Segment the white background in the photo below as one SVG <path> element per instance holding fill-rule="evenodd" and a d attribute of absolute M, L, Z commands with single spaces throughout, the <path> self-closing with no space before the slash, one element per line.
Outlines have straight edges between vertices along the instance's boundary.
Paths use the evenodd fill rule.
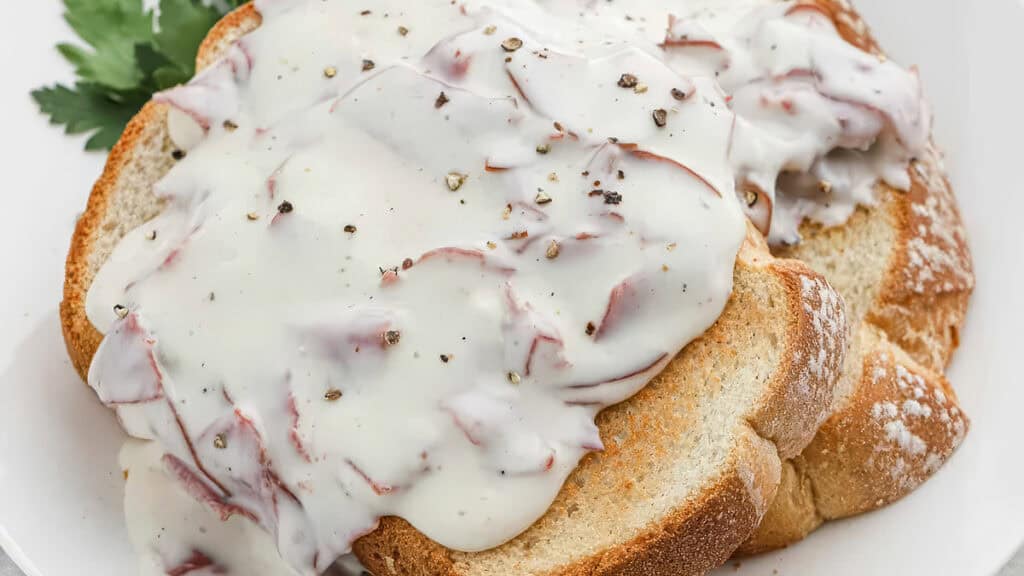
<path fill-rule="evenodd" d="M 1024 5 L 1018 0 L 861 0 L 857 2 L 892 55 L 905 64 L 919 63 L 937 117 L 936 136 L 950 155 L 949 165 L 961 202 L 975 256 L 979 285 L 964 334 L 964 346 L 950 374 L 974 423 L 965 445 L 948 466 L 916 493 L 884 511 L 829 526 L 789 550 L 728 568 L 725 573 L 757 575 L 874 574 L 992 576 L 1024 539 L 1024 379 L 1016 363 L 1024 354 L 1019 328 L 1024 325 L 1024 242 L 1021 238 L 1024 201 L 1019 166 L 1024 165 Z M 66 137 L 46 124 L 27 95 L 31 88 L 73 77 L 52 46 L 72 37 L 61 20 L 58 0 L 2 0 L 7 11 L 0 20 L 0 116 L 0 377 L 0 542 L 32 576 L 104 575 L 125 576 L 135 574 L 120 519 L 120 480 L 115 461 L 119 435 L 113 422 L 80 383 L 65 356 L 56 312 L 61 295 L 63 261 L 74 222 L 102 165 L 102 155 L 81 153 L 83 139 Z M 0 554 L 0 575 L 7 573 Z"/>

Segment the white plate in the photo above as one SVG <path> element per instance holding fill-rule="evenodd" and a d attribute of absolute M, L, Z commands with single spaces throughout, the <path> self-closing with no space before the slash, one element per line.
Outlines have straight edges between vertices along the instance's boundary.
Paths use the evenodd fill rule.
<path fill-rule="evenodd" d="M 1017 0 L 861 0 L 859 4 L 885 45 L 901 62 L 919 64 L 937 117 L 937 139 L 949 153 L 949 164 L 967 223 L 977 266 L 978 287 L 963 337 L 964 344 L 950 374 L 974 423 L 964 447 L 935 478 L 905 500 L 881 512 L 829 525 L 796 547 L 725 569 L 726 573 L 758 575 L 871 574 L 990 576 L 1024 540 L 1024 386 L 1015 362 L 1023 356 L 1017 328 L 1024 325 L 1024 243 L 1020 239 L 1024 202 L 1017 176 L 1024 161 L 1019 136 L 1024 133 L 1024 66 L 1024 5 Z M 121 482 L 115 459 L 122 438 L 112 419 L 78 380 L 65 356 L 56 309 L 61 293 L 63 261 L 73 223 L 102 164 L 101 156 L 80 153 L 81 139 L 68 139 L 46 125 L 27 96 L 30 88 L 71 75 L 52 48 L 55 41 L 70 39 L 56 1 L 17 2 L 5 1 L 6 15 L 0 21 L 0 49 L 5 77 L 0 83 L 2 191 L 0 195 L 0 412 L 0 543 L 29 576 L 133 575 L 134 567 L 121 518 Z"/>

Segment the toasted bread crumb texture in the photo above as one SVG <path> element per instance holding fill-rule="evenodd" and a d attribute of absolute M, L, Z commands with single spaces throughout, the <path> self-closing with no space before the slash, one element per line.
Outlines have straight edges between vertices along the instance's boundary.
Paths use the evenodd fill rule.
<path fill-rule="evenodd" d="M 153 183 L 165 174 L 173 164 L 172 146 L 163 126 L 166 110 L 150 103 L 129 123 L 121 139 L 111 152 L 103 173 L 94 186 L 86 211 L 78 221 L 67 260 L 64 295 L 61 305 L 62 326 L 68 350 L 75 368 L 84 379 L 93 355 L 103 336 L 91 324 L 85 316 L 85 297 L 94 277 L 122 236 L 159 213 L 160 203 L 150 190 Z M 123 190 L 138 192 L 124 194 Z"/>
<path fill-rule="evenodd" d="M 780 451 L 787 456 L 797 453 L 824 414 L 830 398 L 828 379 L 839 370 L 844 352 L 844 319 L 842 303 L 823 279 L 798 263 L 773 261 L 758 240 L 750 240 L 736 269 L 734 296 L 716 325 L 675 359 L 662 374 L 630 401 L 602 412 L 598 421 L 607 450 L 589 456 L 571 476 L 549 512 L 525 533 L 495 550 L 474 554 L 448 552 L 419 535 L 400 519 L 386 519 L 381 529 L 357 542 L 356 553 L 377 574 L 455 574 L 467 576 L 518 574 L 596 575 L 613 574 L 701 574 L 724 561 L 760 520 L 773 496 L 781 473 Z M 808 368 L 808 350 L 823 350 L 819 364 Z"/>
<path fill-rule="evenodd" d="M 803 243 L 777 252 L 780 256 L 799 259 L 821 272 L 845 299 L 853 338 L 843 374 L 837 386 L 832 415 L 803 454 L 786 465 L 780 493 L 756 534 L 741 549 L 741 553 L 753 553 L 784 546 L 801 539 L 827 519 L 840 518 L 872 510 L 905 496 L 935 472 L 952 454 L 964 438 L 969 423 L 956 403 L 956 397 L 942 374 L 958 344 L 958 335 L 974 284 L 972 265 L 962 222 L 938 152 L 933 147 L 911 167 L 912 187 L 906 194 L 880 185 L 878 205 L 859 209 L 845 226 L 826 229 L 809 223 L 802 228 Z M 871 52 L 882 53 L 861 19 L 845 2 L 826 2 L 847 40 Z M 900 375 L 913 374 L 914 386 L 900 385 L 906 378 L 889 381 L 883 375 L 895 378 L 898 365 Z M 942 408 L 915 408 L 920 399 L 940 401 Z M 878 419 L 891 413 L 891 405 L 898 408 L 894 418 Z M 911 451 L 889 449 L 893 442 Z M 912 413 L 907 421 L 904 403 Z"/>

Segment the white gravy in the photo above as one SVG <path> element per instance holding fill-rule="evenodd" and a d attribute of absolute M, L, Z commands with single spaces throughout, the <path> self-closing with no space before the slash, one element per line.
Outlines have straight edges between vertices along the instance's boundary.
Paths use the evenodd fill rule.
<path fill-rule="evenodd" d="M 170 135 L 188 154 L 154 189 L 167 202 L 163 214 L 126 236 L 99 273 L 88 295 L 88 317 L 107 335 L 92 364 L 88 381 L 132 436 L 152 442 L 125 448 L 128 522 L 146 574 L 322 574 L 384 515 L 398 515 L 444 546 L 471 552 L 497 546 L 523 531 L 544 513 L 582 456 L 603 446 L 593 419 L 601 409 L 629 398 L 717 319 L 730 295 L 735 256 L 745 233 L 745 212 L 777 242 L 797 242 L 796 227 L 804 217 L 840 224 L 879 179 L 906 188 L 906 164 L 927 138 L 928 122 L 916 76 L 845 44 L 821 12 L 766 0 L 640 1 L 256 0 L 264 22 L 188 85 L 157 96 L 171 105 Z"/>

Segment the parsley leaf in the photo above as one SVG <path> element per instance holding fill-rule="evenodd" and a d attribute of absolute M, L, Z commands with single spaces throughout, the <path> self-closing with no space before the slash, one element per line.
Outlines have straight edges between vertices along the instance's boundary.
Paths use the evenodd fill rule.
<path fill-rule="evenodd" d="M 32 95 L 44 113 L 49 115 L 53 124 L 63 124 L 67 134 L 93 133 L 85 145 L 86 150 L 110 149 L 118 140 L 125 126 L 138 109 L 149 99 L 150 94 L 142 91 L 132 91 L 121 93 L 110 93 L 97 84 L 78 82 L 73 89 L 60 85 L 50 88 L 44 88 L 34 91 Z"/>
<path fill-rule="evenodd" d="M 144 11 L 141 1 L 136 0 L 63 0 L 66 7 L 65 19 L 82 40 L 93 46 L 99 45 L 114 35 L 122 35 L 134 42 L 141 42 L 151 39 L 153 34 L 153 16 L 151 11 Z"/>
<path fill-rule="evenodd" d="M 130 89 L 136 87 L 141 79 L 133 57 L 133 48 L 136 43 L 153 42 L 153 14 L 144 10 L 140 0 L 65 0 L 66 11 L 65 19 L 75 32 L 88 44 L 91 49 L 68 44 L 59 44 L 58 49 L 63 56 L 76 67 L 76 72 L 84 81 L 93 82 L 114 89 Z"/>
<path fill-rule="evenodd" d="M 188 71 L 193 69 L 199 46 L 209 30 L 219 19 L 220 15 L 215 8 L 204 6 L 192 0 L 160 0 L 161 12 L 159 19 L 160 32 L 156 35 L 155 42 L 158 49 L 171 61 L 182 70 Z"/>
<path fill-rule="evenodd" d="M 152 93 L 170 88 L 188 81 L 192 74 L 192 69 L 183 69 L 177 66 L 165 55 L 149 44 L 140 44 L 135 46 L 135 57 L 143 77 L 142 87 Z"/>
<path fill-rule="evenodd" d="M 116 142 L 128 121 L 156 92 L 188 81 L 194 74 L 194 62 L 200 44 L 208 31 L 223 14 L 244 4 L 247 0 L 161 0 L 158 23 L 153 12 L 144 8 L 142 0 L 64 0 L 66 21 L 85 44 L 59 44 L 56 49 L 74 66 L 78 80 L 73 87 L 61 85 L 35 90 L 32 95 L 43 113 L 49 115 L 52 123 L 63 125 L 68 134 L 93 133 L 85 146 L 89 150 L 109 148 Z"/>

